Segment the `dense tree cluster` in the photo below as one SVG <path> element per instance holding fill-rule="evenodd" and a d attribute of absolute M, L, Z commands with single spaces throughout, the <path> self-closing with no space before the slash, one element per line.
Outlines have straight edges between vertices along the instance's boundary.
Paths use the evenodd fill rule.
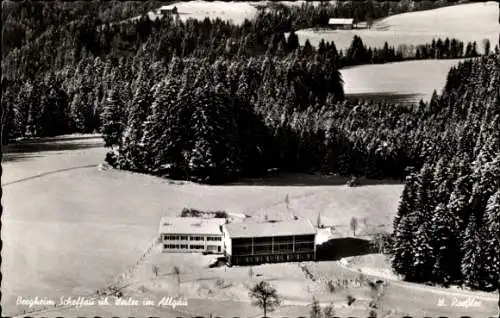
<path fill-rule="evenodd" d="M 283 59 L 276 57 L 253 58 L 245 62 L 219 59 L 213 64 L 207 60 L 174 58 L 164 78 L 139 91 L 148 92 L 150 96 L 136 99 L 149 102 L 140 107 L 130 104 L 126 109 L 139 109 L 138 113 L 132 112 L 122 118 L 126 131 L 132 130 L 134 138 L 124 137 L 116 140 L 113 161 L 118 167 L 206 182 L 223 182 L 239 177 L 259 174 L 271 168 L 278 168 L 283 171 L 315 171 L 375 177 L 404 178 L 409 166 L 419 170 L 425 162 L 435 160 L 440 152 L 454 153 L 446 138 L 466 120 L 467 110 L 453 106 L 460 101 L 454 88 L 439 96 L 435 93 L 429 104 L 421 103 L 412 108 L 386 103 L 353 102 L 339 101 L 341 87 L 336 91 L 331 89 L 338 79 L 326 77 L 334 67 L 325 67 L 325 61 L 311 61 L 296 54 Z M 451 71 L 448 87 L 457 87 L 457 76 Z M 332 81 L 330 85 L 321 85 Z"/>
<path fill-rule="evenodd" d="M 136 93 L 131 81 L 150 81 L 141 72 L 146 61 L 158 61 L 156 71 L 159 77 L 174 55 L 184 58 L 203 58 L 213 62 L 218 57 L 230 60 L 240 61 L 250 57 L 266 55 L 281 58 L 298 54 L 299 58 L 325 61 L 325 67 L 333 68 L 370 63 L 383 63 L 415 58 L 418 48 L 411 53 L 401 48 L 395 49 L 386 44 L 383 48 L 367 48 L 359 37 L 355 36 L 350 47 L 345 53 L 336 49 L 335 43 L 321 41 L 317 49 L 307 42 L 301 47 L 294 32 L 286 39 L 283 33 L 272 33 L 255 27 L 259 22 L 247 22 L 240 27 L 219 20 L 211 21 L 207 19 L 201 22 L 193 20 L 181 22 L 174 16 L 166 16 L 162 20 L 153 22 L 147 18 L 120 24 L 106 24 L 94 30 L 96 19 L 86 18 L 66 28 L 57 29 L 60 36 L 47 32 L 21 49 L 15 49 L 2 60 L 2 68 L 3 141 L 22 136 L 41 136 L 73 132 L 92 132 L 101 129 L 102 113 L 108 92 L 112 88 L 126 101 Z M 423 52 L 430 52 L 427 57 L 440 58 L 455 57 L 455 53 L 434 54 L 434 49 L 445 52 L 440 43 L 446 48 L 460 48 L 461 41 L 439 39 L 431 44 L 421 46 Z M 47 99 L 48 91 L 56 92 L 65 98 Z M 322 96 L 327 93 L 324 83 L 319 83 Z M 41 112 L 52 112 L 51 116 L 37 115 Z M 55 121 L 50 118 L 56 113 L 59 119 Z M 342 96 L 336 88 L 338 100 Z M 50 106 L 38 103 L 39 99 Z"/>
<path fill-rule="evenodd" d="M 157 174 L 166 174 L 175 178 L 184 178 L 210 183 L 227 181 L 240 176 L 257 174 L 275 166 L 297 170 L 300 165 L 308 165 L 304 149 L 302 159 L 294 151 L 294 145 L 281 144 L 277 136 L 287 137 L 292 134 L 284 123 L 290 114 L 302 112 L 316 104 L 323 103 L 327 100 L 338 101 L 343 99 L 343 91 L 339 72 L 328 59 L 318 57 L 317 61 L 301 58 L 298 53 L 284 58 L 263 57 L 246 60 L 230 60 L 219 58 L 213 63 L 207 59 L 173 58 L 163 76 L 156 81 L 136 80 L 134 96 L 127 101 L 110 95 L 104 105 L 103 132 L 107 145 L 115 149 L 110 159 L 112 163 L 122 168 Z M 149 68 L 144 70 L 145 75 L 153 71 Z M 122 103 L 125 107 L 116 107 Z"/>
<path fill-rule="evenodd" d="M 443 127 L 439 143 L 428 143 L 432 155 L 425 159 L 421 168 L 413 172 L 407 177 L 394 227 L 393 265 L 395 270 L 409 280 L 421 282 L 433 282 L 443 284 L 465 284 L 474 288 L 489 290 L 498 288 L 500 269 L 500 179 L 500 138 L 499 131 L 500 109 L 499 82 L 500 58 L 499 55 L 463 63 L 450 71 L 440 106 L 434 110 L 434 125 Z"/>
<path fill-rule="evenodd" d="M 335 57 L 336 65 L 340 68 L 347 66 L 351 66 L 367 64 L 379 64 L 409 60 L 430 59 L 446 59 L 471 58 L 480 56 L 476 42 L 469 43 L 464 47 L 464 43 L 457 39 L 433 39 L 431 43 L 422 44 L 416 46 L 403 44 L 396 47 L 390 45 L 385 41 L 383 48 L 373 48 L 365 45 L 360 37 L 355 35 L 349 48 L 344 53 L 341 49 L 338 53 L 334 42 L 327 43 L 322 39 L 319 44 L 317 51 L 321 53 L 328 52 Z M 316 52 L 316 50 L 310 46 L 310 43 L 306 41 L 304 48 L 304 52 Z M 486 55 L 493 52 L 485 49 Z M 489 42 L 485 42 L 485 48 L 489 46 Z M 495 50 L 498 55 L 498 45 Z M 296 35 L 292 32 L 292 37 Z"/>
<path fill-rule="evenodd" d="M 87 15 L 82 19 L 65 24 L 64 20 L 57 20 L 61 12 L 72 11 L 63 3 L 56 2 L 54 8 L 54 23 L 60 21 L 61 26 L 40 24 L 40 29 L 44 31 L 39 37 L 18 48 L 12 48 L 2 61 L 3 142 L 13 138 L 25 136 L 42 136 L 73 132 L 89 132 L 109 129 L 109 125 L 101 128 L 101 119 L 110 115 L 102 112 L 106 103 L 117 103 L 113 99 L 107 100 L 109 91 L 112 87 L 122 101 L 127 101 L 136 93 L 131 81 L 148 81 L 152 79 L 141 74 L 145 61 L 160 61 L 155 68 L 158 76 L 167 68 L 162 64 L 168 64 L 174 55 L 181 57 L 206 58 L 213 62 L 219 55 L 226 59 L 243 60 L 249 57 L 265 54 L 282 58 L 296 54 L 300 57 L 326 61 L 325 66 L 332 69 L 339 66 L 376 62 L 392 61 L 399 58 L 392 48 L 386 46 L 379 50 L 365 47 L 359 38 L 354 39 L 350 49 L 344 54 L 337 50 L 334 43 L 320 43 L 317 50 L 308 43 L 300 48 L 296 35 L 285 38 L 284 33 L 276 33 L 268 28 L 258 28 L 259 18 L 254 22 L 248 21 L 241 26 L 235 26 L 221 20 L 211 21 L 207 19 L 201 22 L 193 20 L 181 22 L 174 16 L 168 16 L 154 22 L 146 18 L 119 24 L 100 24 L 104 21 L 112 21 L 123 17 L 124 13 L 107 13 L 106 5 L 98 11 L 103 20 Z M 28 17 L 27 12 L 31 7 L 22 2 L 9 9 L 12 15 L 18 15 L 21 21 Z M 89 4 L 82 4 L 73 8 L 75 16 L 86 8 L 91 12 L 97 9 Z M 34 6 L 52 12 L 42 3 L 35 2 Z M 323 96 L 327 93 L 324 83 L 318 84 Z M 29 21 L 37 25 L 36 14 Z M 116 107 L 126 107 L 123 103 Z M 336 97 L 341 100 L 342 93 Z"/>
<path fill-rule="evenodd" d="M 175 23 L 176 16 L 167 18 L 162 21 L 152 21 L 145 16 L 139 19 L 126 20 L 158 7 L 162 2 L 151 1 L 143 2 L 130 1 L 124 2 L 94 2 L 78 1 L 73 3 L 59 2 L 50 3 L 33 1 L 14 2 L 10 1 L 3 2 L 3 31 L 2 69 L 6 78 L 11 79 L 33 78 L 45 72 L 59 70 L 67 66 L 75 66 L 82 58 L 99 56 L 117 60 L 121 58 L 134 59 L 138 53 L 152 55 L 155 59 L 162 59 L 168 63 L 173 55 L 207 57 L 214 59 L 221 55 L 244 55 L 251 56 L 268 52 L 275 54 L 293 51 L 298 45 L 298 41 L 286 41 L 284 34 L 291 31 L 315 26 L 317 19 L 326 19 L 330 17 L 350 17 L 367 14 L 377 19 L 396 13 L 449 5 L 447 1 L 433 2 L 426 1 L 410 3 L 406 0 L 398 2 L 371 1 L 342 1 L 337 4 L 327 2 L 316 6 L 306 3 L 300 6 L 278 6 L 274 9 L 262 8 L 254 19 L 237 26 L 221 21 L 210 20 Z M 373 61 L 377 60 L 377 54 L 373 53 Z M 420 56 L 425 56 L 426 52 L 421 52 Z M 354 65 L 351 61 L 345 65 Z"/>
<path fill-rule="evenodd" d="M 70 2 L 62 1 L 53 2 L 41 1 L 13 1 L 7 0 L 2 2 L 2 56 L 7 55 L 12 49 L 20 47 L 34 40 L 45 32 L 51 32 L 60 27 L 79 20 L 84 16 L 94 16 L 104 23 L 108 23 L 117 22 L 128 18 L 132 16 L 141 15 L 166 3 L 159 1 L 74 1 Z"/>
<path fill-rule="evenodd" d="M 31 136 L 50 136 L 72 132 L 93 132 L 99 130 L 101 126 L 101 115 L 106 99 L 107 92 L 112 89 L 119 92 L 122 98 L 128 98 L 131 94 L 128 82 L 132 80 L 131 72 L 122 62 L 113 67 L 109 61 L 105 62 L 99 58 L 94 59 L 82 59 L 76 66 L 68 66 L 57 72 L 46 72 L 43 77 L 39 76 L 32 79 L 16 80 L 8 80 L 3 77 L 2 84 L 3 93 L 2 98 L 2 135 L 4 141 L 18 137 Z"/>

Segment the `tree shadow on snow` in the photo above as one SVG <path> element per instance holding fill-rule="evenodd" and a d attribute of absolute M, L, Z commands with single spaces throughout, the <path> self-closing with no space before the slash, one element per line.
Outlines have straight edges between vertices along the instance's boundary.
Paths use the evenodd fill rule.
<path fill-rule="evenodd" d="M 386 102 L 403 104 L 409 106 L 414 104 L 418 104 L 422 96 L 418 94 L 409 93 L 409 94 L 400 93 L 384 92 L 378 93 L 366 93 L 350 94 L 346 94 L 346 99 L 350 101 L 370 101 L 378 103 Z"/>
<path fill-rule="evenodd" d="M 221 257 L 217 257 L 215 261 L 209 265 L 209 268 L 214 268 L 226 266 L 226 257 L 222 256 Z"/>
<path fill-rule="evenodd" d="M 316 261 L 326 261 L 339 260 L 345 257 L 359 256 L 374 253 L 376 252 L 375 248 L 372 245 L 369 240 L 358 238 L 352 238 L 335 238 L 325 242 L 322 244 L 317 246 L 316 255 Z"/>
<path fill-rule="evenodd" d="M 347 183 L 350 178 L 336 175 L 330 175 L 299 173 L 274 173 L 260 178 L 244 179 L 238 181 L 224 184 L 228 186 L 239 186 L 237 185 L 246 186 L 341 186 L 343 185 L 347 187 Z M 380 179 L 382 180 L 360 178 L 358 183 L 360 184 L 354 187 L 360 187 L 368 185 L 392 184 L 395 185 L 402 184 L 401 180 Z"/>
<path fill-rule="evenodd" d="M 4 153 L 2 156 L 2 162 L 15 162 L 19 161 L 28 160 L 41 157 L 43 156 L 33 154 L 25 153 Z"/>
<path fill-rule="evenodd" d="M 73 137 L 75 138 L 56 139 L 58 138 L 53 139 L 49 138 L 41 140 L 25 140 L 10 144 L 2 147 L 2 162 L 10 162 L 22 160 L 26 160 L 37 157 L 41 157 L 41 153 L 45 152 L 74 150 L 94 148 L 100 148 L 104 144 L 102 140 L 95 137 L 91 138 Z M 81 140 L 87 139 L 87 142 L 73 142 L 78 139 Z"/>

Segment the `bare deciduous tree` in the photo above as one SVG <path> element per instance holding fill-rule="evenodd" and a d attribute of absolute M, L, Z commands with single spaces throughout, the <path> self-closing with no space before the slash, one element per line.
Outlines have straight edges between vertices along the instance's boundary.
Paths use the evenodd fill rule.
<path fill-rule="evenodd" d="M 330 304 L 326 306 L 323 311 L 323 314 L 325 318 L 333 318 L 335 316 L 335 312 L 333 308 L 333 304 Z"/>
<path fill-rule="evenodd" d="M 365 216 L 362 220 L 364 227 L 368 227 L 368 218 L 366 217 Z"/>
<path fill-rule="evenodd" d="M 177 277 L 178 288 L 180 289 L 180 268 L 178 266 L 174 266 L 173 269 L 174 273 Z"/>
<path fill-rule="evenodd" d="M 356 298 L 350 295 L 348 295 L 347 298 L 347 302 L 348 306 L 351 306 L 356 300 Z"/>
<path fill-rule="evenodd" d="M 155 263 L 152 267 L 152 271 L 155 277 L 157 277 L 159 273 L 159 266 L 156 264 Z"/>
<path fill-rule="evenodd" d="M 267 311 L 272 312 L 280 305 L 281 301 L 279 297 L 275 288 L 274 288 L 268 283 L 264 281 L 260 281 L 251 289 L 249 293 L 249 297 L 253 300 L 252 304 L 259 307 L 263 309 L 264 317 L 267 317 Z"/>
<path fill-rule="evenodd" d="M 356 236 L 356 231 L 358 227 L 358 222 L 356 218 L 354 217 L 353 216 L 350 222 L 350 227 L 353 232 L 353 235 Z"/>
<path fill-rule="evenodd" d="M 250 279 L 253 279 L 254 274 L 253 269 L 251 266 L 248 271 L 248 275 Z"/>
<path fill-rule="evenodd" d="M 374 282 L 370 281 L 368 282 L 371 292 L 371 300 L 369 304 L 370 314 L 369 312 L 370 317 L 377 317 L 379 313 L 383 312 L 382 311 L 381 306 L 383 301 L 383 297 L 385 293 L 384 283 L 381 281 Z"/>
<path fill-rule="evenodd" d="M 310 318 L 321 318 L 321 314 L 322 314 L 320 305 L 318 300 L 313 296 L 310 312 Z"/>

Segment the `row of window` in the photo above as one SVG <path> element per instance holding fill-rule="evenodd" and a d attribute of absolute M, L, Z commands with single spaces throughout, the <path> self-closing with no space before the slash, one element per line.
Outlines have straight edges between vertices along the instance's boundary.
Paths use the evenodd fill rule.
<path fill-rule="evenodd" d="M 295 249 L 295 251 L 310 251 L 314 250 L 314 243 L 302 243 L 300 244 L 296 244 Z"/>
<path fill-rule="evenodd" d="M 314 235 L 299 235 L 297 236 L 283 236 L 263 237 L 257 237 L 253 238 L 254 242 L 270 242 L 272 241 L 282 243 L 290 242 L 295 241 L 314 241 Z"/>
<path fill-rule="evenodd" d="M 296 236 L 295 238 L 292 236 L 288 236 L 266 237 L 259 237 L 253 239 L 253 245 L 262 245 L 281 244 L 298 243 L 315 242 L 314 236 L 308 235 L 304 235 L 302 236 Z M 252 244 L 252 238 L 238 238 L 232 240 L 233 246 L 240 246 Z"/>
<path fill-rule="evenodd" d="M 267 249 L 271 250 L 272 249 L 276 251 L 283 250 L 293 250 L 294 243 L 280 243 L 278 244 L 255 244 L 253 245 L 254 249 Z M 295 243 L 295 248 L 312 248 L 313 250 L 315 243 L 313 242 L 305 242 L 303 243 Z M 253 249 L 251 244 L 246 244 L 244 245 L 233 245 L 233 250 L 236 249 L 241 250 L 249 250 Z"/>
<path fill-rule="evenodd" d="M 190 249 L 203 249 L 206 247 L 203 245 L 190 245 Z"/>
<path fill-rule="evenodd" d="M 184 244 L 164 244 L 164 248 L 173 249 L 187 249 L 188 247 L 188 245 Z"/>
<path fill-rule="evenodd" d="M 163 244 L 164 248 L 169 249 L 188 249 L 188 245 L 186 244 Z M 203 245 L 189 245 L 189 249 L 194 249 L 196 250 L 203 249 L 206 247 Z"/>
<path fill-rule="evenodd" d="M 188 236 L 171 235 L 164 235 L 164 240 L 188 240 Z"/>
<path fill-rule="evenodd" d="M 313 259 L 313 253 L 306 253 L 304 254 L 288 254 L 278 255 L 256 256 L 247 256 L 233 257 L 231 261 L 235 264 L 245 264 L 256 263 L 273 262 L 296 261 L 304 261 Z"/>
<path fill-rule="evenodd" d="M 206 237 L 202 236 L 192 236 L 190 237 L 186 235 L 164 235 L 163 238 L 165 240 L 183 240 L 200 241 L 204 241 Z M 221 237 L 207 237 L 207 241 L 221 241 Z"/>
<path fill-rule="evenodd" d="M 273 249 L 269 246 L 265 245 L 266 246 L 254 246 L 254 249 L 252 250 L 251 246 L 245 246 L 235 247 L 231 250 L 233 255 L 269 254 L 278 253 L 288 253 L 308 251 L 314 251 L 314 244 L 310 243 L 301 243 L 296 245 L 294 250 L 293 244 L 285 244 L 275 245 Z"/>
<path fill-rule="evenodd" d="M 289 251 L 293 251 L 293 244 L 279 244 L 274 246 L 274 251 L 285 252 Z"/>
<path fill-rule="evenodd" d="M 202 236 L 193 236 L 189 238 L 191 239 L 189 240 L 194 241 L 203 241 L 206 239 Z"/>
<path fill-rule="evenodd" d="M 249 246 L 245 246 L 247 247 L 233 247 L 232 251 L 233 255 L 243 255 L 252 254 L 252 248 Z"/>
<path fill-rule="evenodd" d="M 223 239 L 220 237 L 207 237 L 207 241 L 220 241 Z"/>

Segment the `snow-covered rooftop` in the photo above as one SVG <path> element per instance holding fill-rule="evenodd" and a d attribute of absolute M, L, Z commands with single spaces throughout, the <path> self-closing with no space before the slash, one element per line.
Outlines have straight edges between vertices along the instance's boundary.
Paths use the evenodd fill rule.
<path fill-rule="evenodd" d="M 222 235 L 220 226 L 226 223 L 226 218 L 209 218 L 187 217 L 163 217 L 160 222 L 159 233 L 164 234 L 194 234 L 217 235 Z"/>
<path fill-rule="evenodd" d="M 340 25 L 353 24 L 353 21 L 355 21 L 351 18 L 330 18 L 328 22 L 329 25 Z"/>
<path fill-rule="evenodd" d="M 316 234 L 316 229 L 308 219 L 299 219 L 297 220 L 269 222 L 242 222 L 225 224 L 226 230 L 231 238 L 254 237 L 285 236 L 296 235 L 311 235 Z"/>

